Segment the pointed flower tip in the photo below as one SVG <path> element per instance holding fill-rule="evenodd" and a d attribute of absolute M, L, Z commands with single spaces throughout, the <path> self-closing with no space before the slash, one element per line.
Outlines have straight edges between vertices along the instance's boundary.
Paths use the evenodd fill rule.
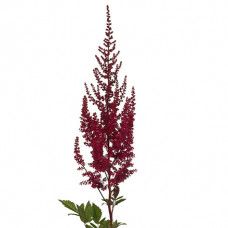
<path fill-rule="evenodd" d="M 83 97 L 83 102 L 87 102 L 87 98 L 85 94 Z"/>
<path fill-rule="evenodd" d="M 109 5 L 106 5 L 106 7 L 107 15 L 110 16 L 110 10 Z"/>

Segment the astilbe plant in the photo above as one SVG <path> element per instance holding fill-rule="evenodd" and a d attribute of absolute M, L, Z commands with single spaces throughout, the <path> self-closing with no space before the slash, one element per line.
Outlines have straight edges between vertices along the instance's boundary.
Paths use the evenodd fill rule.
<path fill-rule="evenodd" d="M 77 205 L 70 201 L 66 200 L 59 200 L 63 205 L 74 212 L 73 215 L 79 216 L 85 227 L 113 228 L 126 224 L 113 219 L 113 214 L 115 206 L 124 201 L 123 196 L 119 196 L 119 185 L 137 170 L 133 168 L 132 158 L 134 158 L 133 147 L 133 127 L 135 112 L 135 90 L 133 86 L 129 97 L 126 98 L 127 76 L 125 76 L 120 86 L 118 76 L 122 63 L 117 58 L 120 52 L 116 50 L 116 40 L 113 39 L 113 32 L 111 26 L 111 22 L 109 6 L 107 6 L 106 19 L 106 26 L 105 37 L 102 45 L 98 49 L 100 56 L 95 55 L 98 65 L 93 71 L 97 85 L 90 84 L 91 88 L 85 83 L 86 94 L 83 98 L 80 121 L 80 130 L 84 139 L 84 145 L 90 148 L 92 162 L 86 164 L 80 150 L 79 137 L 75 138 L 74 159 L 76 160 L 78 167 L 85 179 L 79 183 L 83 185 L 89 185 L 93 188 L 98 190 L 102 198 L 108 209 L 109 219 L 101 218 L 102 214 L 101 210 L 95 203 L 91 204 L 89 200 L 86 205 Z M 89 109 L 89 102 L 96 107 L 97 112 L 91 113 Z M 107 197 L 104 196 L 106 193 Z"/>

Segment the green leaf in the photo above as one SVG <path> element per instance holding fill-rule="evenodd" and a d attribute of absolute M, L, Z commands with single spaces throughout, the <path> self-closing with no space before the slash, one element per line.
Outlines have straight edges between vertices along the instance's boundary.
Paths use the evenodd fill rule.
<path fill-rule="evenodd" d="M 109 200 L 107 199 L 102 199 L 102 201 L 103 201 L 108 205 Z M 102 206 L 104 204 L 103 202 Z"/>
<path fill-rule="evenodd" d="M 122 199 L 124 198 L 117 200 L 115 204 L 116 205 L 117 205 L 122 202 L 126 200 L 127 199 Z"/>
<path fill-rule="evenodd" d="M 88 201 L 85 208 L 85 215 L 87 222 L 88 222 L 92 221 L 93 215 L 93 209 L 89 201 Z"/>
<path fill-rule="evenodd" d="M 78 204 L 77 207 L 80 218 L 83 223 L 86 223 L 87 221 L 85 211 L 84 204 L 83 203 L 79 206 Z"/>
<path fill-rule="evenodd" d="M 100 224 L 99 228 L 109 228 L 110 226 L 110 220 L 104 220 L 100 222 Z"/>
<path fill-rule="evenodd" d="M 102 201 L 106 202 L 107 206 L 108 205 L 110 201 L 110 205 L 114 204 L 113 203 L 113 201 L 111 200 L 109 201 L 109 199 L 102 199 Z M 106 203 L 102 203 L 102 205 L 104 204 Z M 115 198 L 110 197 L 113 199 Z"/>
<path fill-rule="evenodd" d="M 91 223 L 90 224 L 93 228 L 97 228 L 97 226 L 95 224 Z"/>
<path fill-rule="evenodd" d="M 116 219 L 114 223 L 113 221 L 113 228 L 116 228 L 122 225 L 126 225 L 126 223 L 122 223 L 117 221 Z"/>
<path fill-rule="evenodd" d="M 107 219 L 104 218 L 100 220 L 100 224 L 101 223 Z"/>
<path fill-rule="evenodd" d="M 93 227 L 87 224 L 84 226 L 87 228 L 93 228 Z"/>
<path fill-rule="evenodd" d="M 117 200 L 123 198 L 123 196 L 120 196 L 116 198 Z"/>
<path fill-rule="evenodd" d="M 97 224 L 99 224 L 99 221 L 102 215 L 102 211 L 101 210 L 98 206 L 93 203 L 92 205 L 93 213 L 93 221 Z"/>
<path fill-rule="evenodd" d="M 118 226 L 118 224 L 117 219 L 114 223 L 113 221 L 113 228 L 117 228 Z"/>
<path fill-rule="evenodd" d="M 59 200 L 65 207 L 77 213 L 78 213 L 78 211 L 75 204 L 72 202 L 68 200 Z"/>

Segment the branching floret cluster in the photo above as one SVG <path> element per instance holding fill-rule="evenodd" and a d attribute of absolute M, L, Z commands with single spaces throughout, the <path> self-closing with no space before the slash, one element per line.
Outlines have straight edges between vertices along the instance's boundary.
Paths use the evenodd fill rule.
<path fill-rule="evenodd" d="M 109 190 L 113 189 L 126 179 L 136 171 L 133 167 L 132 159 L 134 158 L 133 147 L 133 127 L 135 112 L 135 90 L 132 86 L 130 97 L 126 96 L 127 80 L 127 76 L 125 76 L 120 86 L 118 75 L 123 62 L 118 60 L 120 51 L 116 51 L 116 40 L 113 39 L 113 32 L 111 26 L 111 21 L 109 8 L 107 5 L 106 20 L 106 26 L 105 37 L 103 41 L 103 45 L 98 47 L 99 56 L 95 55 L 98 65 L 93 71 L 97 85 L 90 84 L 91 88 L 85 83 L 86 94 L 83 98 L 80 121 L 80 129 L 84 140 L 84 144 L 91 149 L 92 162 L 86 166 L 85 162 L 80 150 L 79 137 L 76 137 L 75 142 L 74 157 L 78 165 L 78 170 L 82 171 L 85 178 L 80 184 L 91 185 L 91 187 L 100 189 L 104 191 L 108 188 Z M 97 112 L 90 113 L 88 104 L 90 103 L 96 106 Z"/>

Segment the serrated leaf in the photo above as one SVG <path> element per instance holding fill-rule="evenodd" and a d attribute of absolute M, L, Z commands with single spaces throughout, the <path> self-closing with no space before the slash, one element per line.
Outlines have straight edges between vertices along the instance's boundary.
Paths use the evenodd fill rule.
<path fill-rule="evenodd" d="M 77 207 L 76 206 L 72 201 L 66 200 L 59 200 L 65 207 L 77 213 L 78 213 Z"/>
<path fill-rule="evenodd" d="M 120 199 L 116 201 L 115 205 L 117 205 L 122 202 L 126 200 L 127 199 Z"/>
<path fill-rule="evenodd" d="M 79 206 L 78 204 L 77 207 L 80 218 L 83 223 L 86 223 L 87 222 L 85 212 L 84 204 L 83 203 Z"/>
<path fill-rule="evenodd" d="M 92 205 L 93 213 L 93 221 L 97 224 L 99 224 L 99 221 L 102 215 L 102 211 L 101 210 L 98 206 L 93 203 Z"/>
<path fill-rule="evenodd" d="M 85 215 L 87 222 L 88 222 L 92 221 L 93 215 L 93 209 L 89 201 L 88 201 L 85 208 Z"/>

